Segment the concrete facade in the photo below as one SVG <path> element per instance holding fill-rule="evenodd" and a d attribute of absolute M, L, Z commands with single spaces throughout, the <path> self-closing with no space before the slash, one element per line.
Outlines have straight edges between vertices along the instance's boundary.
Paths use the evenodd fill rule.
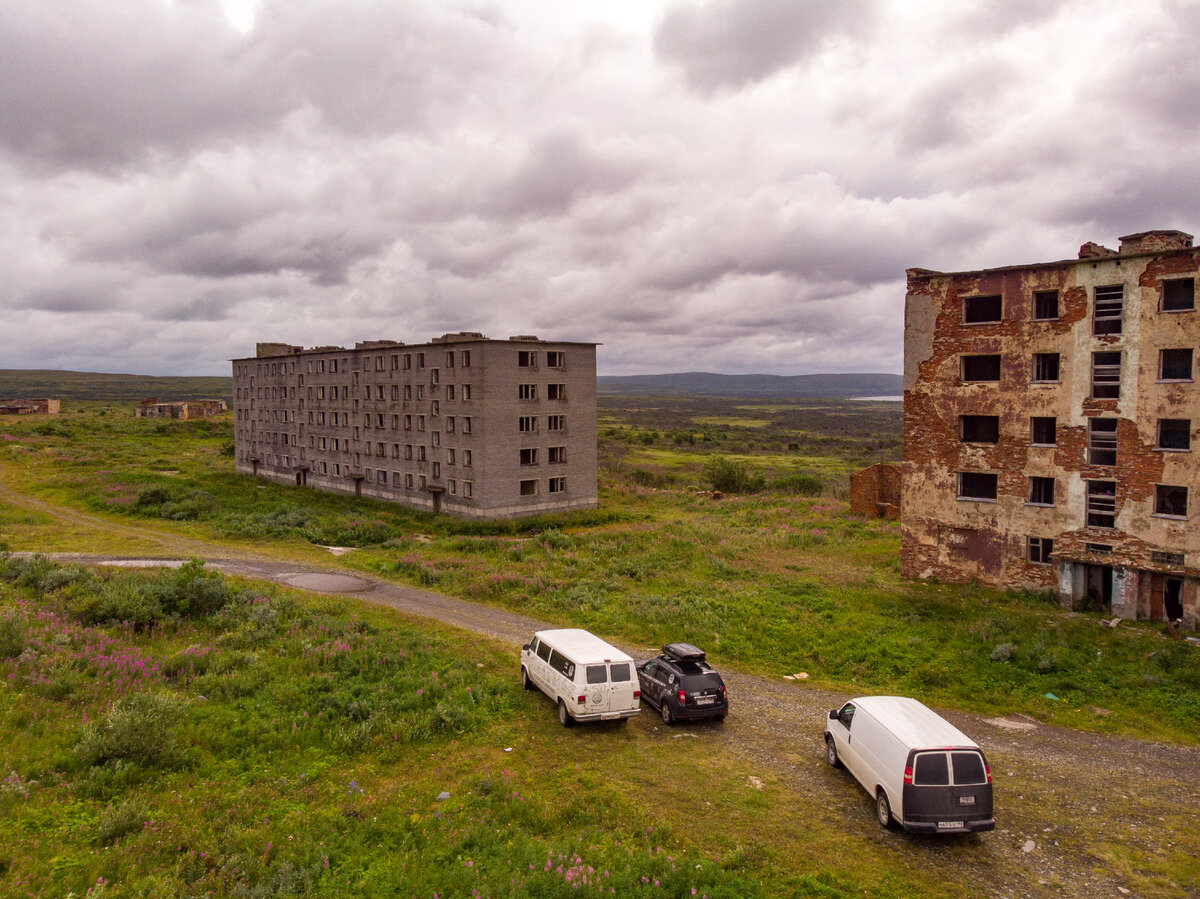
<path fill-rule="evenodd" d="M 227 411 L 229 405 L 223 400 L 200 400 L 165 402 L 161 403 L 154 399 L 149 399 L 139 404 L 135 411 L 135 417 L 158 417 L 185 420 L 199 418 L 211 417 Z"/>
<path fill-rule="evenodd" d="M 382 340 L 358 343 L 353 349 L 329 346 L 309 349 L 277 343 L 258 343 L 256 357 L 233 360 L 235 407 L 235 450 L 237 471 L 328 491 L 370 496 L 425 510 L 473 518 L 503 518 L 596 507 L 598 499 L 596 344 L 546 341 L 529 336 L 494 341 L 466 331 L 414 345 Z"/>
<path fill-rule="evenodd" d="M 45 399 L 0 401 L 0 414 L 22 415 L 31 414 L 40 414 L 57 415 L 61 413 L 61 400 L 53 398 Z"/>
<path fill-rule="evenodd" d="M 909 269 L 905 315 L 904 448 L 902 499 L 902 572 L 907 576 L 1057 591 L 1064 607 L 1101 609 L 1126 618 L 1179 619 L 1194 629 L 1200 616 L 1200 464 L 1196 430 L 1200 422 L 1200 395 L 1195 380 L 1200 329 L 1194 289 L 1200 253 L 1183 231 L 1152 231 L 1123 237 L 1119 252 L 1088 242 L 1073 260 L 959 273 Z"/>

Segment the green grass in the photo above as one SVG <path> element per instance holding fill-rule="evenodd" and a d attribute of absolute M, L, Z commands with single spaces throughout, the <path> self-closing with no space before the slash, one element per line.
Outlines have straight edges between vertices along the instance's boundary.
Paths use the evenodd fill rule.
<path fill-rule="evenodd" d="M 102 574 L 0 557 L 0 616 L 20 624 L 23 648 L 0 659 L 0 726 L 6 738 L 0 754 L 0 874 L 5 895 L 178 896 L 364 895 L 521 896 L 603 895 L 745 897 L 952 896 L 937 874 L 920 873 L 867 835 L 837 838 L 860 857 L 852 871 L 838 866 L 831 832 L 804 824 L 794 796 L 768 782 L 760 792 L 748 783 L 745 769 L 686 741 L 659 746 L 654 732 L 631 724 L 562 730 L 542 696 L 519 689 L 512 649 L 475 637 L 465 652 L 460 634 L 338 600 L 312 599 L 188 572 Z M 176 594 L 198 577 L 224 598 L 220 608 L 198 617 L 162 614 L 138 629 L 109 619 L 87 623 L 71 610 L 97 592 Z M 698 804 L 725 825 L 717 832 L 695 825 Z"/>

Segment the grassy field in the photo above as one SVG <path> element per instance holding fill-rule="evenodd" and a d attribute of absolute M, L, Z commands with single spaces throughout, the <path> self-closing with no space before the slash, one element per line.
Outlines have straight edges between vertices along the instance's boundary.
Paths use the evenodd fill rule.
<path fill-rule="evenodd" d="M 801 824 L 789 795 L 770 782 L 755 789 L 739 764 L 710 756 L 697 741 L 671 741 L 669 756 L 644 730 L 618 725 L 563 731 L 540 696 L 518 688 L 510 648 L 473 638 L 469 651 L 457 634 L 340 600 L 313 599 L 231 582 L 197 568 L 151 573 L 103 573 L 0 557 L 0 668 L 8 687 L 0 693 L 4 745 L 0 752 L 0 888 L 6 896 L 268 896 L 279 895 L 528 896 L 607 895 L 739 897 L 950 896 L 948 885 L 914 871 L 864 834 L 836 835 Z M 846 872 L 831 861 L 842 848 L 859 852 L 860 864 Z M 709 818 L 723 822 L 717 833 L 694 822 Z"/>
<path fill-rule="evenodd" d="M 743 762 L 707 757 L 699 741 L 673 740 L 667 753 L 637 726 L 563 732 L 538 696 L 519 690 L 512 648 L 339 601 L 309 599 L 251 585 L 175 575 L 93 574 L 8 560 L 0 584 L 0 702 L 5 740 L 0 763 L 0 889 L 7 895 L 424 895 L 646 895 L 949 896 L 960 887 L 897 855 L 867 833 L 806 823 L 793 794 L 770 782 L 752 789 Z M 776 677 L 805 671 L 812 685 L 850 693 L 897 692 L 968 712 L 1028 713 L 1046 722 L 1192 744 L 1200 733 L 1200 654 L 1147 624 L 1110 630 L 1089 615 L 1063 615 L 1047 597 L 901 580 L 896 525 L 851 517 L 844 501 L 845 473 L 862 463 L 898 456 L 899 406 L 868 403 L 767 404 L 607 398 L 603 408 L 600 510 L 497 525 L 461 522 L 376 502 L 257 481 L 233 474 L 230 421 L 141 421 L 116 404 L 84 403 L 68 416 L 0 421 L 0 478 L 25 492 L 111 520 L 372 574 L 515 610 L 647 647 L 678 639 L 701 644 L 717 663 Z M 12 549 L 146 553 L 146 543 L 0 504 L 0 542 Z M 737 459 L 767 474 L 763 492 L 715 499 L 700 482 L 707 459 Z M 820 495 L 803 497 L 771 488 L 793 470 L 820 478 Z M 149 753 L 137 736 L 151 726 L 170 736 L 166 755 Z M 722 822 L 698 835 L 697 816 Z M 336 561 L 324 546 L 355 547 Z"/>

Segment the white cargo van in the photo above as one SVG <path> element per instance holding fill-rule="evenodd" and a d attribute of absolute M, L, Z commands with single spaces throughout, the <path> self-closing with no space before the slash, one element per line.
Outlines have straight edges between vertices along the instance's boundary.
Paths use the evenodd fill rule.
<path fill-rule="evenodd" d="M 935 833 L 984 831 L 994 829 L 992 780 L 989 767 L 978 745 L 944 719 L 915 699 L 898 696 L 859 697 L 829 712 L 825 730 L 827 761 L 834 766 L 844 765 L 875 799 L 879 824 L 887 828 L 895 822 L 908 831 Z"/>
<path fill-rule="evenodd" d="M 626 719 L 640 713 L 640 692 L 632 658 L 589 632 L 577 628 L 538 631 L 521 652 L 521 675 L 525 689 L 538 688 L 556 702 L 560 724 L 569 727 L 576 721 Z"/>

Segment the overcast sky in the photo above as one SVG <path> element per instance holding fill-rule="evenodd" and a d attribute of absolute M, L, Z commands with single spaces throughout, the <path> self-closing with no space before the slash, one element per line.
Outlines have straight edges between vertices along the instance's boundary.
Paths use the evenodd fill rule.
<path fill-rule="evenodd" d="M 658 3 L 645 0 L 11 0 L 0 7 L 0 366 L 157 374 L 229 374 L 229 358 L 253 355 L 258 340 L 315 346 L 387 338 L 419 343 L 454 330 L 600 342 L 600 374 L 901 371 L 905 267 L 957 270 L 1068 258 L 1088 239 L 1115 246 L 1118 235 L 1154 228 L 1200 229 L 1200 4 L 1170 0 L 979 0 L 718 0 Z"/>

